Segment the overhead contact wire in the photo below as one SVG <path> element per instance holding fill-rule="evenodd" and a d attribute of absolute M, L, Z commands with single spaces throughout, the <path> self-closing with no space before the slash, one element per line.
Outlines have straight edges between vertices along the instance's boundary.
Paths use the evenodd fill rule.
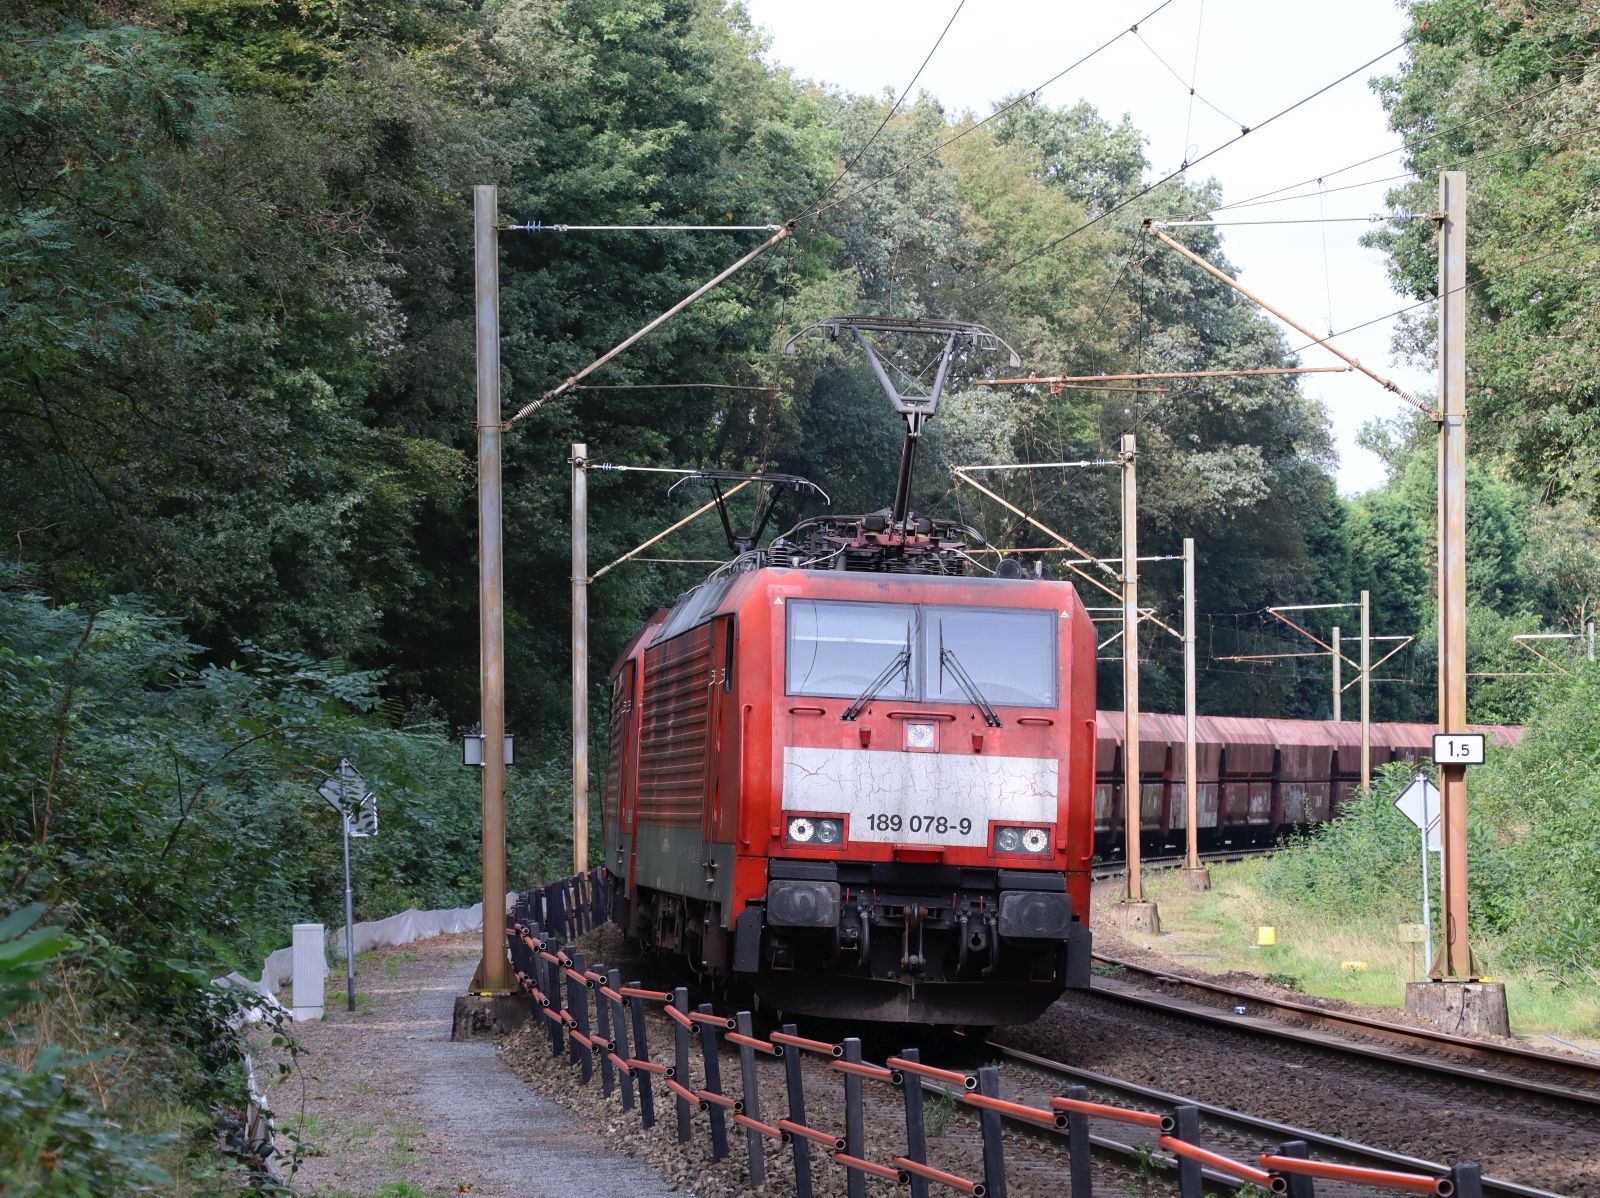
<path fill-rule="evenodd" d="M 1207 215 L 1235 209 L 1286 203 L 1332 193 L 1419 177 L 1422 172 L 1407 170 L 1396 174 L 1370 179 L 1357 183 L 1278 197 L 1276 192 L 1293 189 L 1314 180 L 1308 180 L 1240 201 L 1220 205 L 1201 213 L 1174 214 L 1174 218 Z M 1553 134 L 1541 134 L 1509 145 L 1493 147 L 1453 160 L 1455 168 L 1501 155 L 1512 154 L 1538 144 L 1557 140 Z M 1323 179 L 1422 143 L 1431 138 L 1394 149 L 1319 177 Z M 1600 129 L 1598 123 L 1560 133 L 1561 140 L 1569 142 L 1574 138 Z"/>
<path fill-rule="evenodd" d="M 1420 308 L 1437 303 L 1440 297 L 1432 296 L 1395 310 L 1329 334 L 1324 340 L 1329 340 L 1405 314 Z M 1554 257 L 1561 256 L 1592 247 L 1582 244 L 1572 244 L 1512 263 L 1507 269 L 1518 269 Z M 1297 354 L 1320 343 L 1312 340 L 1287 352 Z M 1469 284 L 1463 284 L 1446 294 L 1454 294 L 1468 289 Z"/>
<path fill-rule="evenodd" d="M 1179 72 L 1160 55 L 1143 35 L 1135 31 L 1134 36 L 1156 60 L 1177 81 L 1179 85 L 1187 90 L 1191 101 L 1190 110 L 1192 115 L 1193 100 L 1198 100 L 1218 115 L 1236 126 L 1242 126 L 1243 123 L 1225 112 L 1197 92 L 1193 84 L 1185 81 Z M 1187 152 L 1187 139 L 1188 131 L 1186 127 L 1185 144 L 1185 155 Z"/>
<path fill-rule="evenodd" d="M 1219 211 L 1229 208 L 1251 205 L 1282 192 L 1306 186 L 1395 154 L 1418 148 L 1438 139 L 1463 131 L 1493 117 L 1550 94 L 1564 85 L 1567 81 L 1561 80 L 1540 91 L 1446 129 L 1404 141 L 1398 146 L 1338 168 L 1322 172 L 1318 175 L 1249 197 L 1245 200 L 1221 206 L 1209 211 Z"/>
<path fill-rule="evenodd" d="M 1132 25 L 1120 31 L 1072 63 L 1008 104 L 929 149 L 906 160 L 887 173 L 867 182 L 847 194 L 824 205 L 819 205 L 808 216 L 816 217 L 875 187 L 898 177 L 912 166 L 937 154 L 944 149 L 1017 107 L 1130 34 L 1136 32 L 1140 24 L 1146 22 L 1176 1 L 1163 0 Z"/>
<path fill-rule="evenodd" d="M 816 201 L 794 219 L 798 220 L 819 207 L 847 176 L 875 142 L 901 107 L 964 7 L 966 0 L 960 0 L 938 37 L 912 78 L 874 132 L 843 168 L 839 174 Z"/>
<path fill-rule="evenodd" d="M 1140 199 L 1184 172 L 1235 144 L 1254 131 L 1266 127 L 1408 45 L 1411 39 L 1407 39 L 1347 72 L 1329 83 L 1273 114 L 1255 126 L 1242 126 L 1239 134 L 1219 144 L 1195 160 L 1157 180 L 1054 240 L 990 273 L 968 288 L 963 294 L 968 295 L 982 289 L 1019 266 L 1051 252 L 1062 244 Z"/>

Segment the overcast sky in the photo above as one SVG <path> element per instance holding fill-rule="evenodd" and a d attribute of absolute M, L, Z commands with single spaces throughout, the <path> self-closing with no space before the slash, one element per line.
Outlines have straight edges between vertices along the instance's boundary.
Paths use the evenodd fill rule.
<path fill-rule="evenodd" d="M 1126 113 L 1145 135 L 1150 169 L 1157 178 L 1215 146 L 1399 43 L 1406 23 L 1392 0 L 1174 0 L 1131 35 L 1039 93 L 1042 101 L 1056 107 L 1086 99 L 1113 122 Z M 918 82 L 951 112 L 989 113 L 999 98 L 1039 84 L 1155 7 L 1159 0 L 1110 0 L 1092 5 L 1053 0 L 968 0 Z M 903 90 L 954 10 L 957 0 L 745 0 L 752 17 L 772 38 L 770 57 L 802 76 L 866 93 Z M 1218 178 L 1227 203 L 1311 178 L 1291 194 L 1315 193 L 1322 174 L 1329 189 L 1395 175 L 1401 170 L 1399 153 L 1337 175 L 1328 172 L 1400 146 L 1368 81 L 1402 61 L 1396 53 L 1197 167 L 1196 176 Z M 1367 222 L 1234 227 L 1224 232 L 1227 252 L 1247 285 L 1318 333 L 1349 327 L 1413 302 L 1391 292 L 1381 255 L 1358 244 Z M 1305 390 L 1326 404 L 1338 447 L 1340 491 L 1350 495 L 1382 483 L 1382 464 L 1355 444 L 1356 432 L 1372 416 L 1396 416 L 1404 404 L 1363 376 L 1351 374 L 1305 376 Z M 1381 210 L 1385 182 L 1217 216 L 1217 220 L 1364 217 Z M 1339 346 L 1413 390 L 1434 388 L 1431 374 L 1393 365 L 1389 348 L 1392 321 L 1340 337 Z M 1305 365 L 1336 364 L 1332 356 L 1315 347 L 1301 356 Z M 1186 80 L 1192 77 L 1197 98 L 1192 105 Z M 1292 347 L 1306 340 L 1286 329 Z"/>

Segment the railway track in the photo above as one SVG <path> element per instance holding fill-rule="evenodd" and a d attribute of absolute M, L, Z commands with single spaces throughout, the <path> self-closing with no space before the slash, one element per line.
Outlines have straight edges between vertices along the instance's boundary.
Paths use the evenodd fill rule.
<path fill-rule="evenodd" d="M 1447 1165 L 1242 1113 L 1235 1110 L 1074 1067 L 1009 1046 L 991 1041 L 989 1048 L 1001 1059 L 1003 1082 L 1013 1089 L 1017 1100 L 1037 1104 L 1066 1085 L 1084 1085 L 1092 1100 L 1166 1114 L 1178 1105 L 1196 1106 L 1210 1147 L 1247 1162 L 1290 1141 L 1304 1141 L 1315 1158 L 1370 1169 L 1441 1175 L 1449 1171 Z M 1145 1161 L 1175 1171 L 1177 1161 L 1144 1145 L 1130 1144 L 1118 1137 L 1126 1131 L 1119 1126 L 1091 1120 L 1091 1142 L 1100 1153 L 1130 1167 Z M 1487 1176 L 1483 1180 L 1484 1193 L 1516 1198 L 1560 1198 L 1549 1191 Z M 1244 1184 L 1227 1175 L 1206 1170 L 1207 1185 L 1232 1194 Z M 1317 1192 L 1331 1195 L 1366 1191 L 1323 1182 Z M 1040 1129 L 1032 1129 L 1043 1137 L 1060 1134 Z"/>
<path fill-rule="evenodd" d="M 1288 999 L 1280 1000 L 1103 956 L 1100 963 L 1125 967 L 1121 977 L 1096 976 L 1092 990 L 1067 997 L 1037 1024 L 998 1031 L 990 1045 L 1001 1063 L 1003 1086 L 1028 1103 L 1067 1084 L 1084 1086 L 1098 1102 L 1170 1112 L 1175 1105 L 1196 1106 L 1207 1145 L 1246 1162 L 1293 1139 L 1307 1142 L 1311 1156 L 1357 1167 L 1440 1174 L 1446 1161 L 1475 1160 L 1485 1165 L 1484 1192 L 1502 1194 L 1600 1194 L 1600 1069 L 1586 1062 L 1513 1045 L 1491 1044 Z M 1149 1145 L 1101 1145 L 1108 1154 L 1131 1151 L 1150 1162 Z"/>
<path fill-rule="evenodd" d="M 1274 845 L 1260 847 L 1232 849 L 1199 854 L 1199 860 L 1203 865 L 1231 863 L 1257 856 L 1269 856 L 1277 850 Z M 1180 868 L 1186 863 L 1183 855 L 1146 857 L 1141 859 L 1141 871 L 1159 871 Z M 1096 882 L 1122 876 L 1127 868 L 1124 861 L 1108 861 L 1092 865 L 1091 876 Z"/>
<path fill-rule="evenodd" d="M 1066 999 L 1053 1010 L 1067 1038 L 1041 1044 L 1033 1026 L 997 1032 L 989 1045 L 924 1046 L 930 1058 L 967 1073 L 986 1063 L 1000 1069 L 1000 1097 L 1037 1109 L 1049 1109 L 1049 1097 L 1077 1085 L 1096 1103 L 1166 1115 L 1191 1105 L 1198 1114 L 1198 1143 L 1238 1161 L 1250 1162 L 1293 1141 L 1303 1142 L 1314 1159 L 1368 1169 L 1443 1177 L 1452 1161 L 1483 1161 L 1485 1193 L 1526 1198 L 1592 1193 L 1600 1123 L 1594 1117 L 1600 1091 L 1569 1100 L 1570 1087 L 1535 1077 L 1510 1077 L 1515 1097 L 1485 1097 L 1505 1080 L 1479 1059 L 1415 1062 L 1422 1045 L 1366 1045 L 1374 1059 L 1343 1061 L 1328 1054 L 1343 1046 L 1301 1028 L 1298 1042 L 1211 1045 L 1212 1036 L 1185 1028 L 1201 1005 L 1151 993 L 1148 1004 L 1126 1001 L 1127 983 L 1101 977 L 1078 1005 Z M 1146 1193 L 1175 1181 L 1177 1163 L 1145 1129 L 1090 1117 L 1096 1193 Z M 1060 1190 L 1067 1133 L 1007 1115 L 1007 1170 L 1015 1193 L 1052 1193 Z M 940 1135 L 945 1166 L 971 1175 L 981 1151 L 977 1127 L 956 1126 Z M 871 1088 L 867 1093 L 869 1125 L 897 1125 L 903 1116 L 895 1098 Z M 1257 1030 L 1230 1009 L 1201 1012 L 1232 1027 L 1214 1038 L 1236 1040 Z M 1334 1198 L 1376 1193 L 1349 1183 L 1321 1181 L 1316 1193 Z M 1243 1184 L 1221 1172 L 1204 1173 L 1210 1193 L 1237 1194 Z M 1551 1139 L 1537 1139 L 1552 1101 L 1582 1113 L 1557 1115 Z M 1396 1029 L 1449 1051 L 1460 1038 L 1413 1029 Z M 1229 1003 L 1244 992 L 1192 978 L 1216 1002 Z M 1469 1129 L 1452 1136 L 1450 1124 L 1474 1107 L 1489 1108 Z M 1248 1063 L 1256 1068 L 1243 1085 L 1218 1086 L 1215 1080 Z M 870 1058 L 884 1059 L 900 1051 L 898 1038 L 866 1045 Z M 860 1030 L 826 1025 L 806 1033 L 830 1041 Z M 1440 1082 L 1393 1076 L 1448 1065 Z M 1171 988 L 1160 972 L 1136 966 L 1131 971 L 1152 986 Z M 1554 1054 L 1512 1052 L 1527 1070 Z M 930 1080 L 924 1086 L 959 1102 L 963 1092 Z M 1285 1103 L 1279 1085 L 1305 1102 Z"/>
<path fill-rule="evenodd" d="M 1265 996 L 1220 983 L 1167 972 L 1097 953 L 1094 959 L 1142 981 L 1140 988 L 1106 977 L 1095 977 L 1093 991 L 1112 1000 L 1197 1021 L 1465 1080 L 1492 1090 L 1534 1095 L 1600 1118 L 1600 1066 L 1554 1053 L 1466 1038 L 1435 1030 L 1387 1022 L 1366 1015 L 1323 1008 L 1310 1003 Z M 1211 1006 L 1220 999 L 1226 1006 Z"/>

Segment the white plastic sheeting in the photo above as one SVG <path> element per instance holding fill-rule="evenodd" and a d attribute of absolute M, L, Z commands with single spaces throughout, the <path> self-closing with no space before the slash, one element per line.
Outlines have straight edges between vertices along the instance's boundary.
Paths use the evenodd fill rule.
<path fill-rule="evenodd" d="M 354 945 L 357 954 L 381 948 L 398 946 L 439 935 L 476 931 L 482 928 L 482 903 L 470 907 L 424 911 L 410 909 L 382 920 L 355 923 L 354 929 Z M 337 958 L 343 959 L 344 931 L 342 926 L 327 933 L 328 950 Z M 518 896 L 510 894 L 506 906 L 508 912 Z"/>

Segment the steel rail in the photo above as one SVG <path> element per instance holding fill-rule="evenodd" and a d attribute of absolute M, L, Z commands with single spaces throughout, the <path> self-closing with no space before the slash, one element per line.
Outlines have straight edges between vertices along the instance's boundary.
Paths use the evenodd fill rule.
<path fill-rule="evenodd" d="M 1182 1105 L 1197 1107 L 1203 1123 L 1223 1133 L 1267 1142 L 1271 1147 L 1292 1140 L 1302 1140 L 1322 1154 L 1343 1163 L 1446 1175 L 1450 1166 L 1257 1117 L 1227 1108 L 1081 1069 L 990 1041 L 989 1048 L 1002 1056 L 1037 1071 L 1108 1093 L 1123 1101 L 1167 1108 Z M 1551 1192 L 1486 1176 L 1482 1180 L 1485 1194 L 1505 1195 L 1509 1198 L 1559 1198 Z M 1228 1180 L 1233 1187 L 1244 1184 L 1237 1179 Z"/>
<path fill-rule="evenodd" d="M 1091 991 L 1098 996 L 1198 1022 L 1228 1027 L 1246 1034 L 1295 1043 L 1334 1054 L 1365 1058 L 1416 1072 L 1432 1073 L 1466 1081 L 1490 1090 L 1515 1090 L 1593 1112 L 1600 1111 L 1600 1093 L 1593 1093 L 1491 1073 L 1465 1064 L 1452 1064 L 1331 1037 L 1314 1030 L 1280 1026 L 1262 1018 L 1185 1004 L 1153 994 L 1098 984 Z M 1275 1001 L 1239 991 L 1242 1000 L 1271 1008 Z M 1442 1046 L 1421 1034 L 1422 1042 L 1432 1049 Z"/>
<path fill-rule="evenodd" d="M 1292 1028 L 1264 1027 L 1232 1013 L 1175 1005 L 1156 994 L 1135 995 L 1097 986 L 1095 992 L 1120 1001 L 1137 1002 L 1183 1016 L 1226 1024 L 1245 1031 L 1297 1040 L 1317 1047 L 1375 1057 L 1399 1065 L 1447 1073 L 1485 1084 L 1523 1090 L 1562 1101 L 1600 1109 L 1600 1066 L 1559 1054 L 1517 1046 L 1500 1045 L 1431 1029 L 1391 1023 L 1366 1015 L 1327 1009 L 1292 1000 L 1268 997 L 1217 982 L 1158 970 L 1096 952 L 1093 960 L 1165 984 L 1189 988 L 1285 1013 L 1288 1017 L 1378 1037 L 1475 1060 L 1546 1070 L 1589 1085 L 1593 1090 L 1577 1090 L 1482 1071 L 1341 1041 L 1329 1041 Z"/>
<path fill-rule="evenodd" d="M 1204 863 L 1221 864 L 1235 862 L 1256 856 L 1269 856 L 1278 850 L 1275 845 L 1255 848 L 1245 848 L 1200 854 L 1200 860 Z M 1091 879 L 1098 881 L 1121 876 L 1126 864 L 1118 860 L 1095 864 L 1090 867 Z M 1182 855 L 1143 858 L 1142 868 L 1160 870 L 1180 868 L 1186 863 Z"/>

